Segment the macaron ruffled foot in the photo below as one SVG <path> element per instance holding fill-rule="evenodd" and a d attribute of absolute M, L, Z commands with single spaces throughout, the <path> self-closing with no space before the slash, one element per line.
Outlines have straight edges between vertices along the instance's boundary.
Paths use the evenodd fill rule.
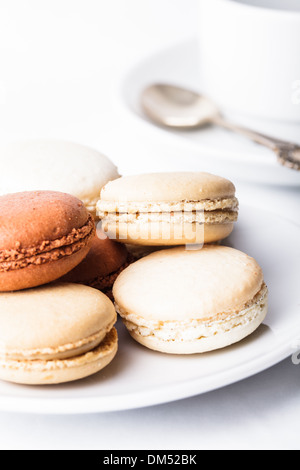
<path fill-rule="evenodd" d="M 26 291 L 13 292 L 0 294 L 0 379 L 21 384 L 37 385 L 56 384 L 78 380 L 96 373 L 108 365 L 115 357 L 118 347 L 118 336 L 114 325 L 116 321 L 116 313 L 112 302 L 102 293 L 89 287 L 75 284 L 61 283 L 40 287 Z"/>

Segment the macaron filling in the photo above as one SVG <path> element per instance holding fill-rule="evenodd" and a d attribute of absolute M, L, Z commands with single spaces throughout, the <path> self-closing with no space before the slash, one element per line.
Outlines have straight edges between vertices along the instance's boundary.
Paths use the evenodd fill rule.
<path fill-rule="evenodd" d="M 231 331 L 235 328 L 242 327 L 254 322 L 257 317 L 261 316 L 262 312 L 267 310 L 268 290 L 264 282 L 259 291 L 254 298 L 249 301 L 237 311 L 229 311 L 221 313 L 211 318 L 198 320 L 194 319 L 187 321 L 165 321 L 167 322 L 146 320 L 138 315 L 126 313 L 123 309 L 116 304 L 116 310 L 123 319 L 128 330 L 138 336 L 147 337 L 154 337 L 160 341 L 171 342 L 195 342 L 205 338 L 210 338 Z"/>
<path fill-rule="evenodd" d="M 145 202 L 114 203 L 100 200 L 98 204 L 98 214 L 102 223 L 102 229 L 112 237 L 131 240 L 136 240 L 136 233 L 130 231 L 142 231 L 139 236 L 148 240 L 149 236 L 154 240 L 163 236 L 167 239 L 175 237 L 177 239 L 195 239 L 195 231 L 205 226 L 216 227 L 231 227 L 224 233 L 210 236 L 206 235 L 207 242 L 226 237 L 232 229 L 233 223 L 237 221 L 238 217 L 238 200 L 234 196 L 222 199 L 195 201 L 167 202 L 158 202 L 153 204 Z M 200 241 L 205 235 L 201 232 L 196 238 Z M 165 231 L 171 230 L 176 229 L 176 236 Z M 155 228 L 155 233 L 151 230 Z"/>
<path fill-rule="evenodd" d="M 122 213 L 127 213 L 131 214 L 140 213 L 159 213 L 163 212 L 202 211 L 209 211 L 230 209 L 237 212 L 239 204 L 237 197 L 224 197 L 226 198 L 210 199 L 205 199 L 197 201 L 186 200 L 180 201 L 168 201 L 152 202 L 142 201 L 138 202 L 130 201 L 109 201 L 102 199 L 98 200 L 97 207 L 98 215 L 101 217 L 106 217 L 109 213 L 113 213 L 117 214 Z"/>
<path fill-rule="evenodd" d="M 81 228 L 73 228 L 70 233 L 62 237 L 52 240 L 43 240 L 38 246 L 24 247 L 18 241 L 16 244 L 15 249 L 0 251 L 0 272 L 5 272 L 25 268 L 30 265 L 40 265 L 51 261 L 55 261 L 67 256 L 69 256 L 77 252 L 87 245 L 88 241 L 95 235 L 95 227 L 93 219 L 90 214 L 87 221 Z"/>
<path fill-rule="evenodd" d="M 208 224 L 229 223 L 237 221 L 238 215 L 237 211 L 222 210 L 224 211 L 216 210 L 211 212 L 203 211 L 177 212 L 145 213 L 140 212 L 133 214 L 118 214 L 116 215 L 108 214 L 104 220 L 108 223 L 153 223 L 170 223 L 174 224 L 191 223 Z"/>
<path fill-rule="evenodd" d="M 233 197 L 223 199 L 196 201 L 167 202 L 150 204 L 151 203 L 134 203 L 122 204 L 114 203 L 110 205 L 105 201 L 99 201 L 98 206 L 98 215 L 101 220 L 103 231 L 116 240 L 127 240 L 133 243 L 144 240 L 143 244 L 176 244 L 183 241 L 193 243 L 213 242 L 227 237 L 233 229 L 233 225 L 238 219 L 238 200 Z"/>
<path fill-rule="evenodd" d="M 84 205 L 89 212 L 93 214 L 96 214 L 96 206 L 99 199 L 98 190 L 97 193 L 95 197 L 93 197 L 95 198 L 81 197 L 81 199 Z"/>
<path fill-rule="evenodd" d="M 54 347 L 42 348 L 37 348 L 29 350 L 22 350 L 3 348 L 0 347 L 0 358 L 3 358 L 11 360 L 33 361 L 38 360 L 60 360 L 78 356 L 94 349 L 101 343 L 112 328 L 116 321 L 115 317 L 112 322 L 104 328 L 86 338 L 81 339 L 75 342 Z"/>
<path fill-rule="evenodd" d="M 12 370 L 28 372 L 35 371 L 39 373 L 47 371 L 65 370 L 66 369 L 77 368 L 88 365 L 90 363 L 98 362 L 106 357 L 114 356 L 117 351 L 117 344 L 118 338 L 116 329 L 112 328 L 106 335 L 102 341 L 92 349 L 86 351 L 78 355 L 71 356 L 64 359 L 52 358 L 54 359 L 26 360 L 18 360 L 10 358 L 4 358 L 0 356 L 0 368 L 3 370 Z M 44 382 L 47 383 L 47 377 L 44 377 Z M 109 358 L 111 361 L 112 357 Z"/>

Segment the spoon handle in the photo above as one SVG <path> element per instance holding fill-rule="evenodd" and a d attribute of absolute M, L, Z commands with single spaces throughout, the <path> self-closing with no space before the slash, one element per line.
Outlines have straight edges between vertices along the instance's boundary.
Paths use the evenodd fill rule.
<path fill-rule="evenodd" d="M 221 116 L 217 116 L 213 118 L 213 123 L 222 127 L 226 129 L 242 135 L 249 138 L 255 142 L 259 144 L 263 145 L 275 151 L 278 151 L 282 145 L 289 145 L 289 143 L 282 140 L 271 137 L 257 132 L 244 127 L 239 126 L 230 122 L 226 120 Z"/>

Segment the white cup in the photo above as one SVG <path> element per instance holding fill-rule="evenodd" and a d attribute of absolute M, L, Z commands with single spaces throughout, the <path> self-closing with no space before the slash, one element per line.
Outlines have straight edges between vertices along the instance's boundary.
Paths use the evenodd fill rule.
<path fill-rule="evenodd" d="M 247 115 L 265 119 L 278 120 L 284 122 L 300 123 L 300 0 L 199 0 L 199 25 L 198 29 L 201 73 L 203 81 L 202 89 L 209 96 L 226 112 L 232 111 Z"/>

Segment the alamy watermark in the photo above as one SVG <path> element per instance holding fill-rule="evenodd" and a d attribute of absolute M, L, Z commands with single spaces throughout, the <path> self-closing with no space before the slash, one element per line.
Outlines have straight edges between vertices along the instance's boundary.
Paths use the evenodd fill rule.
<path fill-rule="evenodd" d="M 193 250 L 202 248 L 204 243 L 204 237 L 205 215 L 204 209 L 193 210 L 190 203 L 182 203 L 180 209 L 176 208 L 176 211 L 166 211 L 156 208 L 151 210 L 140 212 L 132 212 L 129 205 L 123 203 L 121 210 L 113 212 L 99 214 L 100 216 L 100 221 L 97 225 L 97 234 L 103 233 L 112 240 L 117 240 L 132 243 L 136 240 L 143 240 L 150 245 L 160 244 L 161 241 L 166 241 L 175 240 L 183 242 L 187 249 Z"/>

